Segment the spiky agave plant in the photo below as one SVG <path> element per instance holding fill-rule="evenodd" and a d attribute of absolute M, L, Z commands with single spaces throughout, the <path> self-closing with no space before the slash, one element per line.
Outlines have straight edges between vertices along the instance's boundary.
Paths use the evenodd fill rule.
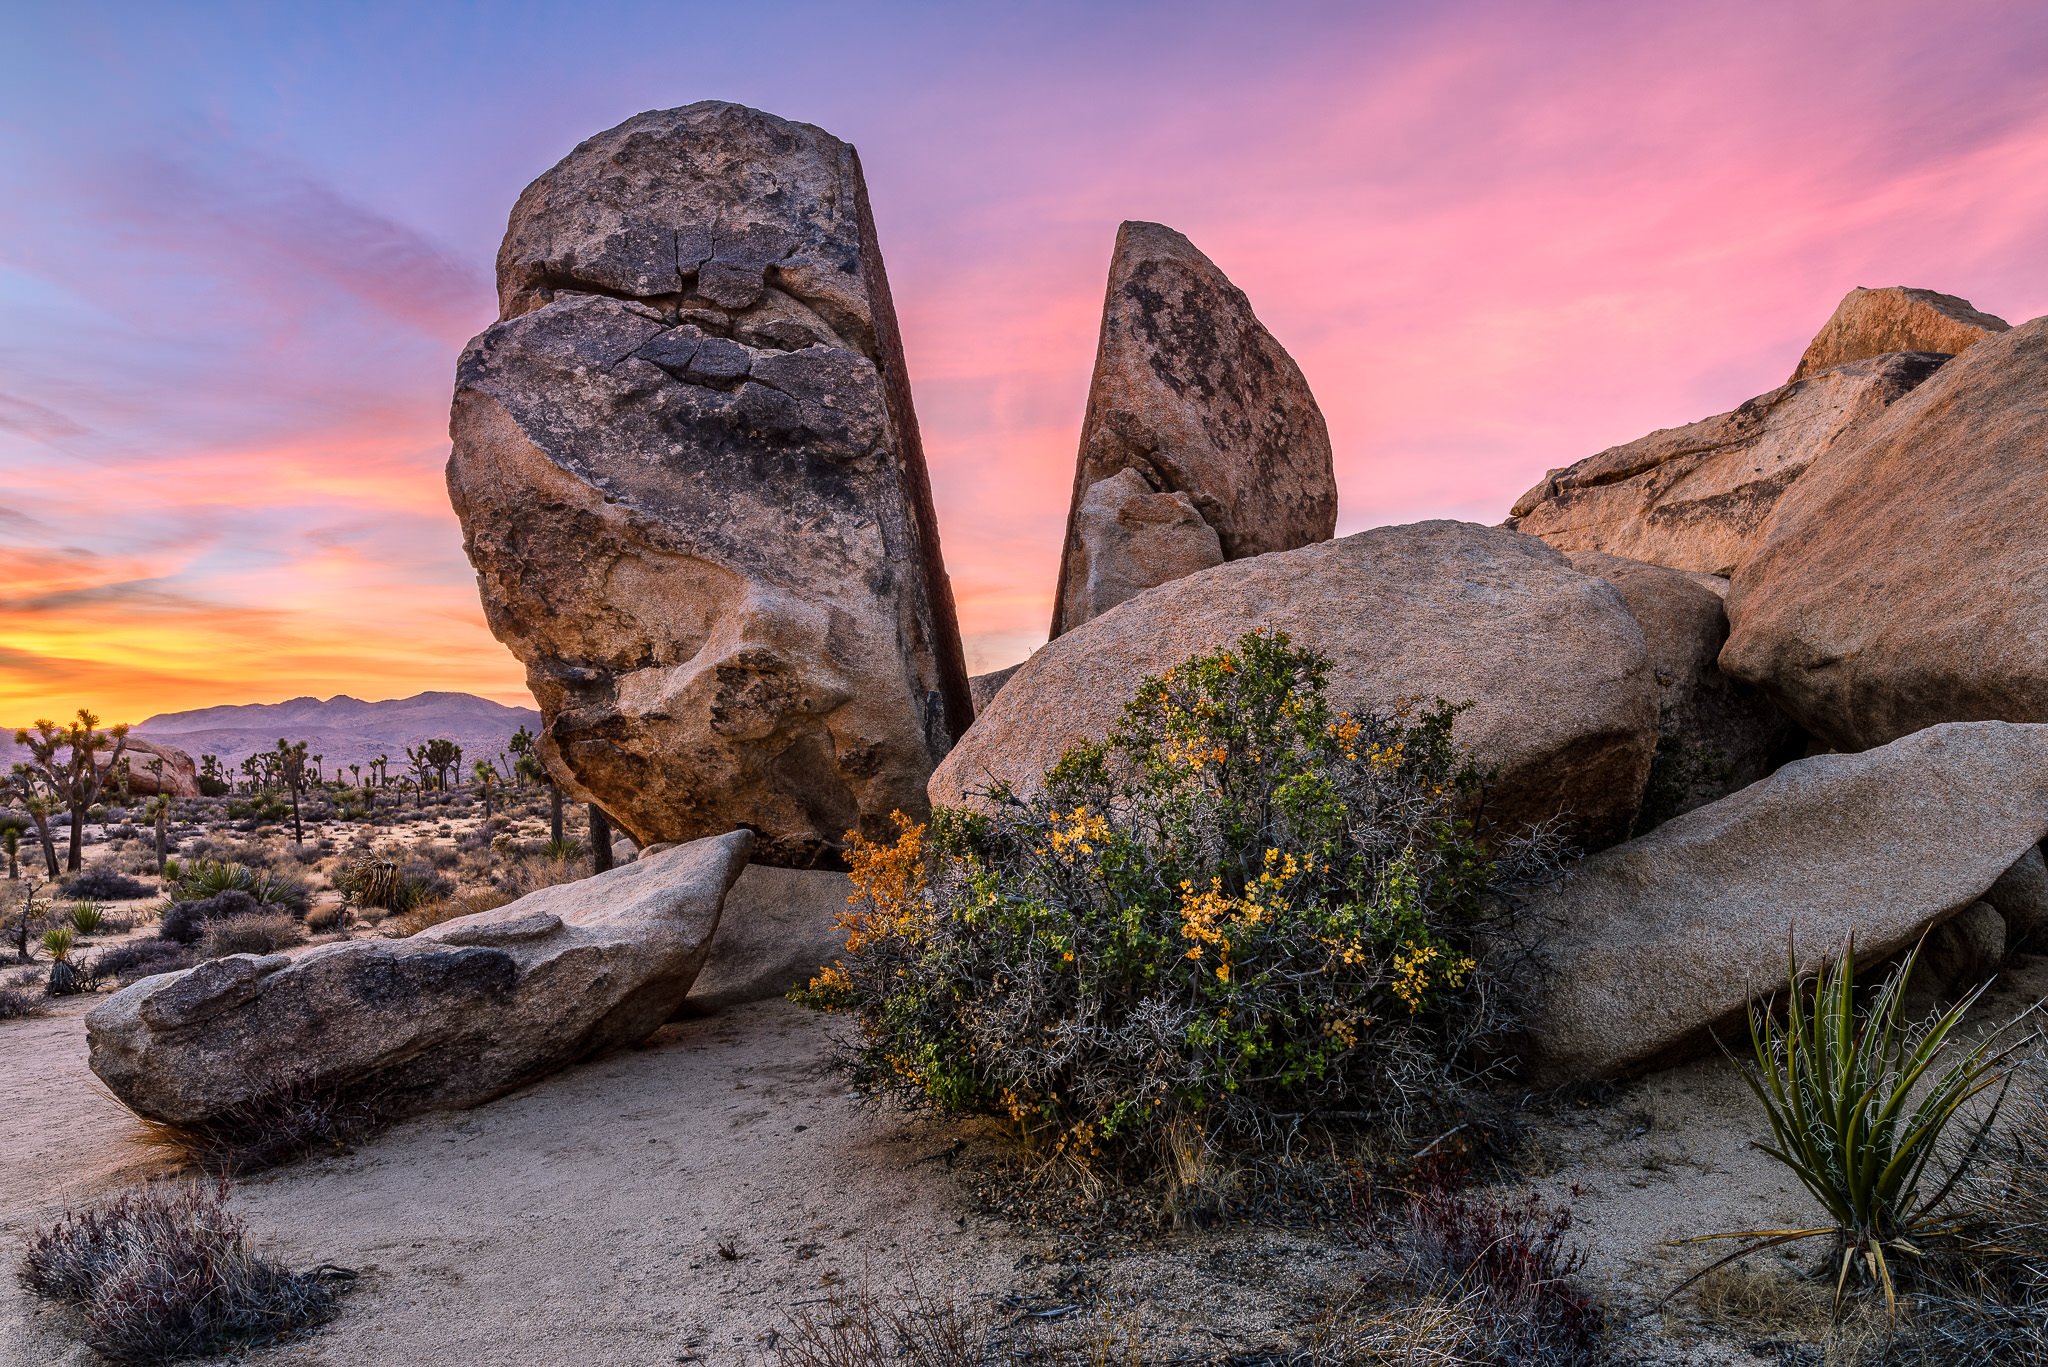
<path fill-rule="evenodd" d="M 1944 1172 L 1935 1172 L 1948 1128 L 1972 1099 L 1999 1085 L 2012 1049 L 1994 1052 L 1995 1033 L 1938 1069 L 1936 1063 L 1954 1030 L 1988 985 L 1981 986 L 1931 1020 L 1916 1025 L 1905 1020 L 1904 997 L 1919 951 L 1909 953 L 1861 1009 L 1856 1002 L 1854 947 L 1812 982 L 1802 982 L 1796 958 L 1788 952 L 1788 1005 L 1782 1021 L 1769 1002 L 1749 1012 L 1753 1067 L 1742 1068 L 1743 1078 L 1764 1108 L 1773 1138 L 1756 1146 L 1789 1169 L 1821 1206 L 1830 1222 L 1807 1228 L 1733 1231 L 1680 1242 L 1739 1239 L 1751 1241 L 1680 1285 L 1754 1252 L 1810 1238 L 1833 1237 L 1837 1247 L 1836 1303 L 1838 1312 L 1853 1275 L 1883 1293 L 1888 1313 L 1897 1313 L 1892 1257 L 1920 1257 L 1926 1242 L 1952 1231 L 1938 1215 L 1941 1205 L 1977 1153 L 2003 1102 L 2003 1089 Z"/>

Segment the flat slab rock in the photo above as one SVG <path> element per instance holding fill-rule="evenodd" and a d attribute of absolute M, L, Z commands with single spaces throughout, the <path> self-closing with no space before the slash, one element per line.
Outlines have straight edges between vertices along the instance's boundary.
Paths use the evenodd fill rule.
<path fill-rule="evenodd" d="M 123 1103 L 146 1118 L 197 1129 L 233 1125 L 238 1114 L 287 1089 L 361 1099 L 385 1117 L 482 1103 L 578 1061 L 644 1039 L 677 1012 L 705 962 L 726 895 L 746 864 L 752 833 L 739 831 L 651 853 L 606 874 L 537 891 L 502 908 L 442 923 L 402 940 L 349 940 L 293 956 L 235 955 L 132 984 L 86 1015 L 91 1067 Z"/>
<path fill-rule="evenodd" d="M 1582 860 L 1564 879 L 1522 900 L 1524 923 L 1539 940 L 1546 971 L 1532 978 L 1524 1011 L 1535 1071 L 1552 1081 L 1608 1076 L 1660 1062 L 1705 1043 L 1712 1029 L 1736 1019 L 1749 1003 L 1784 987 L 1788 942 L 1804 967 L 1817 968 L 1839 956 L 1852 937 L 1859 957 L 1874 962 L 1911 944 L 1926 928 L 1975 903 L 2048 832 L 2048 725 L 1978 722 L 1938 725 L 1873 750 L 1800 759 L 1740 792 L 1672 819 L 1647 835 Z"/>

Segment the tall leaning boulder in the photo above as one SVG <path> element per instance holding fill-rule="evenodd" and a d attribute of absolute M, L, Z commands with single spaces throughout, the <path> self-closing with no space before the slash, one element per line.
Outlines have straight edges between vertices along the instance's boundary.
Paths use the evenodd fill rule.
<path fill-rule="evenodd" d="M 1721 414 L 1611 448 L 1564 469 L 1554 470 L 1516 502 L 1506 525 L 1539 537 L 1567 552 L 1596 551 L 1677 569 L 1727 577 L 1747 558 L 1760 530 L 1787 489 L 1815 462 L 1933 374 L 1946 358 L 1939 354 L 1903 353 L 1860 359 L 1801 378 Z"/>
<path fill-rule="evenodd" d="M 1441 521 L 1375 529 L 1300 549 L 1231 562 L 1150 590 L 1059 637 L 1026 660 L 934 775 L 929 790 L 934 804 L 972 805 L 995 779 L 1027 792 L 1071 744 L 1106 736 L 1142 680 L 1261 628 L 1276 628 L 1331 659 L 1330 697 L 1346 710 L 1388 709 L 1406 698 L 1469 702 L 1453 733 L 1491 775 L 1485 814 L 1505 829 L 1562 819 L 1572 835 L 1596 845 L 1623 837 L 1637 809 L 1657 738 L 1657 694 L 1641 629 L 1612 585 L 1572 569 L 1562 555 L 1532 537 L 1466 523 Z"/>
<path fill-rule="evenodd" d="M 543 715 L 542 755 L 567 792 L 603 806 L 641 845 L 751 827 L 764 863 L 829 863 L 849 827 L 885 835 L 891 809 L 919 810 L 928 773 L 973 715 L 893 306 L 856 151 L 824 131 L 733 104 L 710 102 L 640 115 L 581 144 L 519 196 L 498 258 L 500 321 L 469 343 L 457 371 L 448 482 L 491 629 L 521 660 Z"/>
<path fill-rule="evenodd" d="M 1219 563 L 1328 540 L 1334 534 L 1337 502 L 1330 442 L 1321 413 L 1296 363 L 1257 319 L 1246 296 L 1182 234 L 1156 223 L 1126 222 L 1119 229 L 1111 265 L 1096 360 L 1080 445 L 1051 629 L 1054 638 L 1145 590 Z"/>
<path fill-rule="evenodd" d="M 1712 1029 L 1738 1018 L 1749 1002 L 1783 987 L 1788 945 L 1809 969 L 1837 957 L 1853 937 L 1858 957 L 1873 962 L 1911 944 L 1926 928 L 1973 904 L 2048 832 L 2048 726 L 1980 722 L 1938 726 L 1860 754 L 1830 754 L 1794 761 L 1754 786 L 1680 816 L 1638 839 L 1583 859 L 1562 879 L 1523 900 L 1522 921 L 1536 936 L 1545 964 L 1526 980 L 1523 1010 L 1535 1070 L 1549 1081 L 1606 1076 L 1668 1059 L 1706 1042 Z"/>
<path fill-rule="evenodd" d="M 1733 578 L 1727 602 L 1732 632 L 1720 658 L 1726 672 L 1764 688 L 1805 728 L 1843 750 L 1874 746 L 1941 722 L 1971 720 L 2048 721 L 2048 462 L 2048 317 L 1980 341 L 1866 428 L 1828 453 L 1787 493 L 1762 531 L 1757 549 Z"/>
<path fill-rule="evenodd" d="M 1794 382 L 1840 364 L 1892 352 L 1931 352 L 1955 354 L 2010 327 L 2005 320 L 1978 310 L 1966 300 L 1924 289 L 1906 287 L 1856 288 L 1845 296 L 1825 326 L 1812 340 L 1790 378 Z"/>

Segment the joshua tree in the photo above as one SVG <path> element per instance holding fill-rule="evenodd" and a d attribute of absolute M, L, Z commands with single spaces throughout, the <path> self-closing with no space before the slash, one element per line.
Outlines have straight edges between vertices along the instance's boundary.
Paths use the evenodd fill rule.
<path fill-rule="evenodd" d="M 220 796 L 230 790 L 230 784 L 217 756 L 204 753 L 201 758 L 197 778 L 200 791 L 204 796 Z"/>
<path fill-rule="evenodd" d="M 148 810 L 153 819 L 156 861 L 159 876 L 165 871 L 168 858 L 168 829 L 171 801 L 169 793 L 159 793 L 150 804 Z"/>
<path fill-rule="evenodd" d="M 0 843 L 4 843 L 4 849 L 8 866 L 8 878 L 12 881 L 18 881 L 20 875 L 18 857 L 21 827 L 10 824 L 4 829 L 4 835 L 0 835 Z"/>
<path fill-rule="evenodd" d="M 352 786 L 362 786 L 361 779 L 361 765 L 357 763 L 350 763 L 347 767 L 351 776 Z"/>
<path fill-rule="evenodd" d="M 476 760 L 471 775 L 481 794 L 484 819 L 488 821 L 493 817 L 492 789 L 499 776 L 494 766 L 488 760 Z"/>
<path fill-rule="evenodd" d="M 515 755 L 514 772 L 521 781 L 545 785 L 550 800 L 550 841 L 558 851 L 565 845 L 564 801 L 561 789 L 554 782 L 539 754 L 536 737 L 523 726 L 511 737 L 510 748 Z"/>
<path fill-rule="evenodd" d="M 295 845 L 303 843 L 303 836 L 300 803 L 301 793 L 307 782 L 307 743 L 303 741 L 288 743 L 281 737 L 270 757 L 290 795 L 293 823 L 293 841 Z"/>
<path fill-rule="evenodd" d="M 426 758 L 435 773 L 437 786 L 445 791 L 449 786 L 451 778 L 459 779 L 462 750 L 459 744 L 443 738 L 427 740 L 424 747 Z"/>
<path fill-rule="evenodd" d="M 28 785 L 42 789 L 41 795 L 70 813 L 67 871 L 75 873 L 81 870 L 85 814 L 99 801 L 114 768 L 119 765 L 126 750 L 127 724 L 119 724 L 103 731 L 98 727 L 99 718 L 86 709 L 79 709 L 76 720 L 61 728 L 52 722 L 39 719 L 33 727 L 16 731 L 16 744 L 29 750 L 30 760 L 25 766 Z M 99 761 L 101 753 L 108 755 L 104 764 Z"/>
<path fill-rule="evenodd" d="M 23 881 L 21 902 L 17 912 L 16 933 L 16 957 L 20 962 L 30 961 L 29 940 L 31 926 L 37 920 L 35 904 L 36 896 L 43 882 L 32 874 Z"/>

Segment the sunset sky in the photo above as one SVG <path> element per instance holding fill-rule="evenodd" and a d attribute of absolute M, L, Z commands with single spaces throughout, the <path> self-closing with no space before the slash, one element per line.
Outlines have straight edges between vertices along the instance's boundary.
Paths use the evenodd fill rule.
<path fill-rule="evenodd" d="M 525 702 L 520 670 L 485 629 L 442 482 L 449 391 L 460 346 L 494 318 L 490 265 L 513 198 L 578 140 L 644 109 L 723 97 L 821 125 L 861 148 L 899 310 L 972 670 L 1010 663 L 1043 638 L 1110 245 L 1119 219 L 1156 219 L 1184 231 L 1244 288 L 1319 395 L 1337 452 L 1342 532 L 1434 516 L 1494 522 L 1546 470 L 1649 431 L 1717 412 L 1780 383 L 1841 295 L 1854 284 L 1936 287 L 2016 322 L 2048 310 L 2048 4 L 2017 3 L 1414 4 L 664 4 L 16 5 L 0 27 L 0 715 L 9 726 L 89 704 L 111 720 L 204 705 L 345 692 L 376 699 L 443 687 Z"/>

